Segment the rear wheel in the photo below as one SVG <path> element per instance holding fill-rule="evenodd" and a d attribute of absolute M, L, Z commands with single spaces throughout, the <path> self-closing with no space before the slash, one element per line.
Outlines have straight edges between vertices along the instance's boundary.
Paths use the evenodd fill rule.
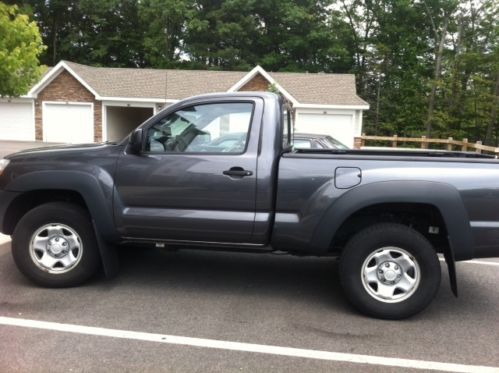
<path fill-rule="evenodd" d="M 37 207 L 26 214 L 19 222 L 13 234 L 12 249 L 14 260 L 20 271 L 37 284 L 49 287 L 67 287 L 79 285 L 91 277 L 97 271 L 99 264 L 98 249 L 94 231 L 87 212 L 79 206 L 67 203 L 57 202 L 52 202 Z"/>
<path fill-rule="evenodd" d="M 340 263 L 340 277 L 345 294 L 354 306 L 362 312 L 371 316 L 388 319 L 402 319 L 415 314 L 426 308 L 435 296 L 439 288 L 441 277 L 440 265 L 435 250 L 427 239 L 417 231 L 401 224 L 384 223 L 368 227 L 354 236 L 345 246 Z"/>

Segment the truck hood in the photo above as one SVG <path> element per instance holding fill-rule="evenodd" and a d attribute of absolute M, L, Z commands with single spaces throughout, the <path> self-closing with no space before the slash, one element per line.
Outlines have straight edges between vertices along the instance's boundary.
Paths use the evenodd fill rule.
<path fill-rule="evenodd" d="M 18 152 L 10 154 L 4 157 L 6 159 L 13 160 L 27 156 L 39 156 L 63 154 L 81 152 L 81 153 L 92 152 L 98 150 L 105 149 L 109 147 L 114 147 L 117 145 L 114 143 L 90 143 L 88 144 L 76 144 L 58 145 L 43 147 L 33 148 L 22 150 Z"/>

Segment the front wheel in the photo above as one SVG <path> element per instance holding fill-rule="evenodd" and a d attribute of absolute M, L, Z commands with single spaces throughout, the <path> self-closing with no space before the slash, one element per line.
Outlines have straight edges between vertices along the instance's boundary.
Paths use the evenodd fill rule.
<path fill-rule="evenodd" d="M 100 263 L 96 238 L 88 213 L 79 206 L 61 202 L 51 202 L 37 207 L 27 213 L 18 223 L 13 234 L 12 247 L 12 252 L 15 263 L 21 272 L 37 284 L 48 287 L 67 287 L 79 285 L 91 277 L 97 270 Z"/>
<path fill-rule="evenodd" d="M 340 263 L 340 277 L 345 294 L 354 306 L 362 312 L 371 316 L 387 319 L 402 319 L 413 315 L 425 309 L 435 296 L 440 286 L 441 272 L 437 254 L 428 240 L 417 231 L 401 224 L 389 223 L 383 223 L 374 225 L 363 230 L 350 239 L 344 249 Z"/>

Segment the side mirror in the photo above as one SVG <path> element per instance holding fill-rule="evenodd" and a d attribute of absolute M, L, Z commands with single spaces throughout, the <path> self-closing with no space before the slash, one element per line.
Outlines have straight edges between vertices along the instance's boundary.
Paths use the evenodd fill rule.
<path fill-rule="evenodd" d="M 132 132 L 129 143 L 129 148 L 132 154 L 139 154 L 142 149 L 143 137 L 143 131 L 140 127 Z"/>

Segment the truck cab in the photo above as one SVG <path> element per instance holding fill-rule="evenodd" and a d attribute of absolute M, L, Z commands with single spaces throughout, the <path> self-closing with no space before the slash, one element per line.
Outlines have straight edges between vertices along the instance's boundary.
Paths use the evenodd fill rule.
<path fill-rule="evenodd" d="M 270 240 L 279 153 L 283 151 L 282 133 L 288 124 L 283 122 L 283 103 L 271 94 L 254 95 L 242 93 L 228 96 L 209 95 L 185 101 L 165 110 L 135 130 L 123 154 L 118 160 L 115 177 L 114 214 L 120 236 L 127 240 L 149 240 L 174 242 L 189 241 L 205 245 L 231 245 L 252 247 L 266 246 Z M 278 125 L 264 126 L 264 122 Z"/>

